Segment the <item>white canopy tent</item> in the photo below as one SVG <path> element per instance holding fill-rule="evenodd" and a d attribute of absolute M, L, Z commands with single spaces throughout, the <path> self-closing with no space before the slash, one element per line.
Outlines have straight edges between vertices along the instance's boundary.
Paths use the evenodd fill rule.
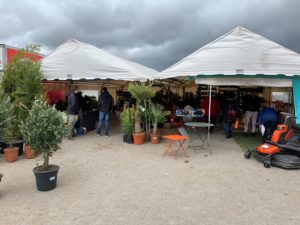
<path fill-rule="evenodd" d="M 65 80 L 69 79 L 76 80 L 85 79 L 89 80 L 98 79 L 107 79 L 129 81 L 140 81 L 153 80 L 158 71 L 128 60 L 116 56 L 94 46 L 72 39 L 70 39 L 61 45 L 50 54 L 42 60 L 41 70 L 42 70 L 43 79 L 50 80 Z"/>
<path fill-rule="evenodd" d="M 156 75 L 157 79 L 177 78 L 180 79 L 195 79 L 196 83 L 201 84 L 206 84 L 210 85 L 209 104 L 209 122 L 210 120 L 211 90 L 211 85 L 263 86 L 274 87 L 288 87 L 292 86 L 294 76 L 300 76 L 300 55 L 286 48 L 242 27 L 238 27 L 227 33 L 216 40 L 208 44 Z"/>
<path fill-rule="evenodd" d="M 216 40 L 208 44 L 166 69 L 155 76 L 159 79 L 164 79 L 168 78 L 193 76 L 196 77 L 203 75 L 201 78 L 208 78 L 226 76 L 224 77 L 235 76 L 253 78 L 256 76 L 262 76 L 259 78 L 277 78 L 279 74 L 279 78 L 289 78 L 296 75 L 300 75 L 300 56 L 299 54 L 288 49 L 242 27 L 238 27 L 227 33 Z M 256 83 L 260 84 L 261 80 Z"/>

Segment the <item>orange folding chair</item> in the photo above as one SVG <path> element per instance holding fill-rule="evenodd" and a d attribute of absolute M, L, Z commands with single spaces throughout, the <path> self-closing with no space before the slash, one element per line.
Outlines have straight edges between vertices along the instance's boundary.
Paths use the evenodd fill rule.
<path fill-rule="evenodd" d="M 179 128 L 178 130 L 181 134 L 175 134 L 162 136 L 167 140 L 167 148 L 163 155 L 163 157 L 167 155 L 168 154 L 172 154 L 172 155 L 176 161 L 178 151 L 182 150 L 185 157 L 189 157 L 184 148 L 183 149 L 183 145 L 188 138 L 189 140 L 189 136 L 187 135 L 181 135 L 185 132 L 187 134 L 187 133 L 184 128 Z M 173 145 L 175 143 L 179 143 L 179 145 L 175 152 Z"/>

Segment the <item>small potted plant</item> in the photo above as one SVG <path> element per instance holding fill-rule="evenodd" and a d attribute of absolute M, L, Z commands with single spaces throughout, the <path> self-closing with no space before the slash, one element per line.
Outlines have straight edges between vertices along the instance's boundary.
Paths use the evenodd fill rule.
<path fill-rule="evenodd" d="M 141 102 L 142 103 L 151 99 L 155 94 L 151 87 L 144 84 L 129 84 L 128 90 L 131 94 L 136 100 L 135 120 L 134 140 L 134 144 L 143 144 L 145 139 L 145 132 L 142 130 L 141 125 L 141 114 L 140 110 L 142 107 L 144 111 L 146 109 L 141 106 Z"/>
<path fill-rule="evenodd" d="M 170 114 L 170 111 L 165 111 L 162 105 L 157 104 L 153 104 L 150 109 L 151 111 L 151 115 L 153 127 L 153 133 L 151 133 L 151 142 L 154 144 L 158 144 L 159 142 L 160 137 L 157 131 L 158 124 L 166 121 L 166 117 Z"/>
<path fill-rule="evenodd" d="M 24 152 L 25 158 L 30 159 L 32 159 L 36 157 L 36 156 L 33 151 L 30 145 L 29 145 L 25 143 Z"/>
<path fill-rule="evenodd" d="M 58 111 L 53 107 L 49 106 L 47 102 L 40 100 L 35 100 L 32 109 L 30 110 L 29 115 L 26 119 L 21 125 L 21 131 L 23 135 L 25 142 L 31 146 L 33 153 L 40 156 L 42 160 L 43 164 L 38 166 L 33 169 L 36 179 L 36 183 L 38 191 L 47 191 L 51 190 L 55 188 L 57 183 L 57 174 L 59 169 L 59 165 L 49 164 L 49 159 L 60 147 L 63 138 L 66 134 L 67 128 L 64 123 L 63 113 Z"/>
<path fill-rule="evenodd" d="M 18 160 L 18 148 L 12 146 L 14 138 L 13 131 L 13 122 L 12 124 L 13 115 L 12 117 L 13 106 L 10 101 L 10 97 L 5 97 L 0 100 L 0 140 L 4 142 L 6 147 L 4 150 L 5 160 L 8 162 L 13 162 Z"/>
<path fill-rule="evenodd" d="M 6 162 L 14 162 L 18 160 L 18 156 L 20 155 L 19 150 L 21 148 L 14 146 L 14 145 L 16 138 L 14 135 L 13 129 L 14 127 L 10 121 L 9 124 L 5 132 L 4 137 L 5 143 L 6 141 L 7 148 L 4 149 L 4 154 Z"/>
<path fill-rule="evenodd" d="M 133 107 L 131 108 L 124 106 L 124 109 L 122 113 L 121 114 L 121 118 L 120 116 L 121 121 L 121 125 L 123 133 L 124 133 L 123 137 L 123 141 L 129 143 L 133 143 L 134 124 L 134 122 L 135 108 Z"/>

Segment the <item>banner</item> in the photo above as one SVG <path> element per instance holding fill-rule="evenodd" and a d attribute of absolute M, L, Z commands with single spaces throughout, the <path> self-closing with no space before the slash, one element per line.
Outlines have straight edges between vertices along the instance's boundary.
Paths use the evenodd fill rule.
<path fill-rule="evenodd" d="M 296 119 L 296 123 L 299 124 L 300 124 L 300 79 L 298 78 L 294 78 L 293 81 L 293 85 L 294 101 L 295 113 Z"/>
<path fill-rule="evenodd" d="M 4 70 L 4 47 L 2 46 L 0 46 L 0 71 L 3 70 Z"/>

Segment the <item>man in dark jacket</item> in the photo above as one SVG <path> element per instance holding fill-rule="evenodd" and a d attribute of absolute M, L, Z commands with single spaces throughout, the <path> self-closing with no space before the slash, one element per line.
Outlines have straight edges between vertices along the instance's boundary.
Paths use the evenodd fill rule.
<path fill-rule="evenodd" d="M 252 95 L 247 95 L 244 100 L 244 105 L 243 103 L 245 114 L 244 135 L 247 136 L 248 136 L 250 122 L 251 120 L 251 127 L 250 129 L 252 136 L 255 136 L 256 126 L 257 116 L 260 109 L 260 98 L 256 95 L 259 94 L 255 91 L 254 91 L 250 94 Z"/>
<path fill-rule="evenodd" d="M 272 135 L 277 126 L 280 122 L 280 119 L 279 114 L 274 108 L 268 107 L 263 107 L 259 114 L 258 118 L 259 124 L 264 126 L 263 140 L 265 143 L 269 135 Z"/>
<path fill-rule="evenodd" d="M 98 100 L 99 110 L 99 120 L 98 127 L 96 131 L 96 135 L 100 137 L 102 126 L 103 121 L 105 121 L 105 137 L 108 137 L 109 133 L 109 126 L 110 114 L 113 109 L 114 103 L 112 96 L 108 92 L 106 87 L 103 87 L 101 91 L 101 93 Z"/>
<path fill-rule="evenodd" d="M 75 86 L 73 86 L 69 95 L 68 96 L 68 105 L 67 109 L 68 119 L 68 139 L 71 140 L 75 134 L 74 129 L 75 131 L 75 125 L 78 119 L 79 107 L 79 103 L 76 95 L 78 92 L 78 88 Z"/>

